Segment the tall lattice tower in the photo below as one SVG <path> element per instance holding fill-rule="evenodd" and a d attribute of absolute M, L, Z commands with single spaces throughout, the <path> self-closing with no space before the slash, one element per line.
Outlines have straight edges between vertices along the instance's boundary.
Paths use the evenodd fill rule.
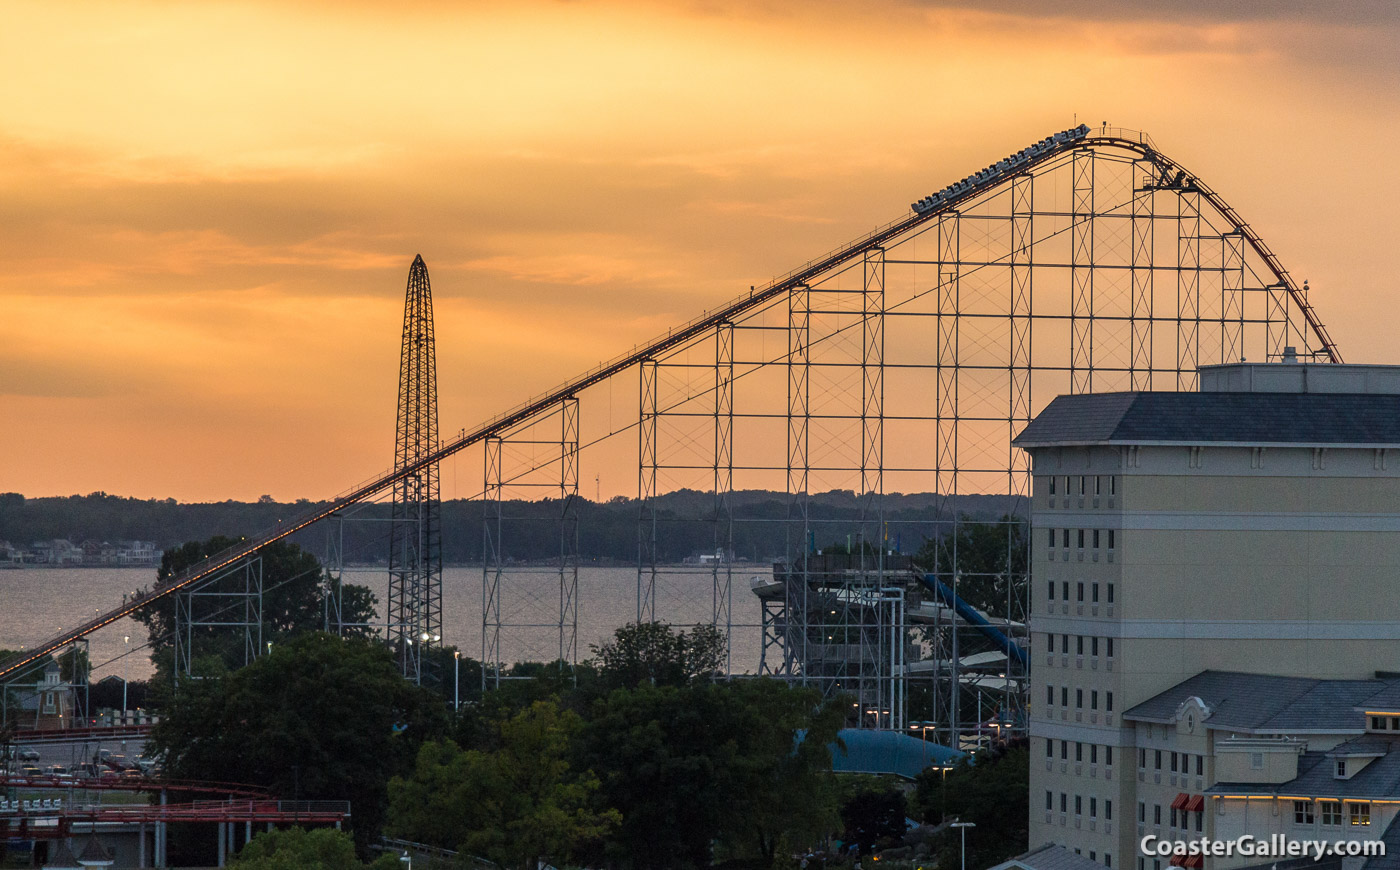
<path fill-rule="evenodd" d="M 431 649 L 440 642 L 442 629 L 440 483 L 438 462 L 430 462 L 399 479 L 393 486 L 388 617 L 388 637 L 405 677 L 419 684 L 433 681 Z M 395 456 L 395 471 L 420 465 L 439 445 L 434 331 L 430 282 L 426 266 L 420 254 L 412 263 L 407 284 L 402 340 Z"/>

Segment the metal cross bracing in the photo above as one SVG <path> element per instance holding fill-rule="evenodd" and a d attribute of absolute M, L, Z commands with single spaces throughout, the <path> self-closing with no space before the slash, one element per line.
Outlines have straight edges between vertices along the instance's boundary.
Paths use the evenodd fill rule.
<path fill-rule="evenodd" d="M 579 517 L 579 401 L 571 397 L 529 423 L 486 440 L 484 454 L 482 625 L 482 688 L 499 686 L 512 662 L 501 646 L 502 633 L 513 635 L 515 660 L 553 662 L 566 669 L 578 662 Z M 507 505 L 514 499 L 536 500 L 549 499 L 555 508 L 547 517 L 510 515 Z M 557 556 L 544 562 L 517 561 L 512 550 L 522 544 L 533 545 L 530 550 L 553 549 Z M 542 540 L 550 543 L 546 549 L 537 546 Z"/>
<path fill-rule="evenodd" d="M 881 728 L 928 720 L 941 740 L 956 742 L 978 730 L 986 709 L 1014 727 L 1023 708 L 1024 667 L 979 654 L 979 636 L 909 580 L 929 517 L 891 509 L 899 493 L 935 493 L 937 547 L 925 569 L 962 591 L 991 582 L 1004 604 L 990 605 L 992 621 L 1011 634 L 1023 633 L 1028 604 L 1014 553 L 973 565 L 958 543 L 966 519 L 1004 529 L 1007 550 L 1022 547 L 1029 469 L 1009 439 L 1055 395 L 1076 391 L 1190 387 L 1201 362 L 1278 359 L 1291 346 L 1304 358 L 1341 361 L 1314 308 L 1263 241 L 1214 191 L 1135 132 L 1080 131 L 1015 163 L 1003 161 L 947 189 L 935 206 L 926 206 L 445 442 L 268 533 L 184 573 L 174 583 L 59 636 L 39 650 L 86 633 L 300 528 L 394 487 L 461 449 L 481 449 L 486 520 L 482 617 L 484 658 L 500 664 L 512 649 L 565 660 L 570 616 L 567 522 L 551 523 L 564 555 L 536 588 L 510 555 L 511 517 L 493 511 L 519 482 L 576 498 L 579 467 L 567 472 L 562 457 L 572 443 L 577 461 L 636 462 L 639 495 L 636 602 L 616 619 L 653 618 L 679 624 L 712 620 L 730 631 L 733 672 L 756 670 L 852 697 L 854 723 Z M 662 499 L 689 489 L 698 495 L 689 514 L 661 508 Z M 571 436 L 554 417 L 571 404 L 581 424 Z M 753 504 L 754 490 L 785 492 L 786 504 Z M 549 615 L 537 618 L 511 601 L 530 603 Z M 614 449 L 636 426 L 635 448 Z M 0 675 L 33 659 L 27 654 L 0 668 Z M 731 588 L 737 573 L 757 596 Z M 548 636 L 517 644 L 514 634 Z"/>
<path fill-rule="evenodd" d="M 418 684 L 434 681 L 432 651 L 442 638 L 442 568 L 439 464 L 427 459 L 442 446 L 439 439 L 435 347 L 431 285 L 423 257 L 417 256 L 410 267 L 406 291 L 400 365 L 394 468 L 407 472 L 393 482 L 387 613 L 387 637 L 404 676 Z"/>
<path fill-rule="evenodd" d="M 243 665 L 248 664 L 264 652 L 263 626 L 263 604 L 264 584 L 261 558 L 253 554 L 180 591 L 175 598 L 175 616 L 173 634 L 174 667 L 173 680 L 177 688 L 182 678 L 188 679 L 194 676 L 192 669 L 197 656 L 196 642 L 233 629 L 239 630 L 243 637 Z"/>

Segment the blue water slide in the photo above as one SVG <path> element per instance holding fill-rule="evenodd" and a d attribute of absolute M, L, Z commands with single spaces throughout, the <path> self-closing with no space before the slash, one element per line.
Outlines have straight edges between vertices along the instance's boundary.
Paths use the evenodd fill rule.
<path fill-rule="evenodd" d="M 1025 650 L 992 625 L 973 608 L 953 593 L 949 587 L 932 574 L 924 574 L 922 578 L 923 583 L 948 606 L 953 608 L 959 616 L 996 644 L 1011 659 L 1024 666 L 1027 662 Z"/>

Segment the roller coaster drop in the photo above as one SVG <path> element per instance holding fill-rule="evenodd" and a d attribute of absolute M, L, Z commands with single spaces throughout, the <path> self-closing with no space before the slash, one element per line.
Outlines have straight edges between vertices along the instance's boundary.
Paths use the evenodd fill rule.
<path fill-rule="evenodd" d="M 488 682 L 499 679 L 503 635 L 543 659 L 577 660 L 579 459 L 587 447 L 636 427 L 639 503 L 636 617 L 680 623 L 711 621 L 732 638 L 736 630 L 762 631 L 760 671 L 855 697 L 854 725 L 903 729 L 911 718 L 931 720 L 941 739 L 955 743 L 970 717 L 958 711 L 964 658 L 953 652 L 963 622 L 940 600 L 921 601 L 913 572 L 920 566 L 951 589 L 977 572 L 958 560 L 959 496 L 999 493 L 1009 548 L 1028 513 L 1029 467 L 1009 441 L 1055 394 L 1113 390 L 1194 389 L 1198 365 L 1243 359 L 1281 359 L 1287 348 L 1313 360 L 1341 362 L 1339 351 L 1301 289 L 1262 240 L 1219 195 L 1137 132 L 1081 126 L 1049 137 L 914 203 L 910 214 L 428 450 L 401 452 L 394 468 L 250 540 L 197 564 L 161 586 L 47 641 L 0 666 L 0 680 L 105 625 L 238 566 L 265 545 L 387 492 L 406 493 L 404 481 L 433 480 L 441 460 L 480 443 L 484 493 L 482 647 Z M 788 549 L 754 579 L 762 623 L 736 621 L 733 603 L 736 527 L 759 521 L 783 524 Z M 898 522 L 884 513 L 885 493 L 934 492 L 940 500 L 938 564 L 916 566 L 890 542 L 900 541 Z M 510 538 L 524 527 L 503 508 L 510 498 L 557 499 L 558 560 L 547 568 L 518 569 L 509 558 Z M 659 496 L 683 488 L 707 494 L 709 507 L 690 531 L 715 551 L 704 563 L 682 565 L 658 548 Z M 1006 568 L 1020 563 L 1008 552 L 997 580 L 1007 599 L 992 620 L 1014 636 L 1029 613 L 1025 579 Z M 636 411 L 625 426 L 586 433 L 589 407 L 612 408 L 614 383 L 635 369 Z M 755 488 L 786 489 L 786 514 L 769 520 L 735 519 L 734 493 Z M 1008 656 L 992 669 L 1004 687 L 998 704 L 1014 723 L 1028 674 L 1019 656 Z M 397 602 L 399 613 L 440 614 L 440 588 L 432 571 L 400 586 L 425 600 Z M 860 519 L 831 522 L 812 510 L 813 493 L 851 492 Z M 908 713 L 909 685 L 928 674 L 933 699 Z M 843 533 L 859 543 L 840 559 L 816 551 Z M 548 572 L 548 595 L 538 581 L 518 582 L 522 571 Z"/>

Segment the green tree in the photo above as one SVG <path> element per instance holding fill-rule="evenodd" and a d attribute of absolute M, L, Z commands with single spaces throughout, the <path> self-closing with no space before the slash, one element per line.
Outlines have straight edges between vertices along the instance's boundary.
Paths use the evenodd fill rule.
<path fill-rule="evenodd" d="M 322 629 L 325 624 L 325 577 L 318 559 L 295 544 L 281 540 L 257 550 L 263 592 L 261 597 L 262 641 L 280 643 L 293 635 Z M 167 596 L 133 615 L 148 628 L 151 656 L 160 674 L 167 677 L 174 669 L 175 596 Z M 205 668 L 232 670 L 244 665 L 248 650 L 239 629 L 205 626 L 196 628 L 192 634 L 195 653 L 205 659 Z M 210 556 L 242 543 L 243 539 L 218 536 L 205 541 L 192 541 L 164 552 L 154 588 L 164 588 L 181 572 Z M 374 622 L 376 598 L 368 588 L 345 583 L 342 587 L 342 621 L 353 624 Z M 232 594 L 245 590 L 246 579 L 242 569 L 232 568 L 211 580 L 205 591 Z M 219 618 L 231 621 L 244 617 L 241 603 Z M 366 627 L 347 628 L 347 634 L 369 635 L 372 631 Z M 219 602 L 219 598 L 208 598 L 204 601 Z M 225 605 L 234 599 L 222 599 Z"/>
<path fill-rule="evenodd" d="M 675 631 L 670 625 L 659 622 L 627 624 L 616 630 L 613 641 L 591 648 L 602 686 L 606 688 L 634 687 L 639 685 L 680 686 L 699 678 L 715 675 L 724 663 L 724 636 L 715 626 L 702 624 L 694 626 L 689 633 Z"/>
<path fill-rule="evenodd" d="M 858 790 L 843 803 L 840 813 L 843 826 L 842 840 L 856 846 L 860 854 L 867 855 L 876 849 L 877 845 L 901 838 L 905 833 L 907 808 L 905 794 L 897 787 L 877 781 L 873 786 Z"/>
<path fill-rule="evenodd" d="M 485 857 L 507 866 L 534 868 L 541 858 L 558 864 L 573 857 L 585 842 L 599 838 L 620 820 L 616 810 L 590 808 L 590 801 L 600 784 L 591 771 L 576 772 L 567 761 L 570 737 L 579 729 L 580 717 L 548 701 L 538 701 L 512 717 L 496 723 L 493 750 L 463 750 L 452 741 L 430 742 L 421 747 L 412 777 L 392 780 L 388 828 L 395 836 Z"/>
<path fill-rule="evenodd" d="M 916 780 L 916 801 L 925 822 L 940 823 L 951 818 L 974 822 L 977 826 L 967 831 L 968 866 L 989 867 L 1028 849 L 1029 787 L 1029 751 L 1023 741 L 1010 747 L 997 747 L 966 761 L 945 774 L 935 769 L 926 770 Z M 944 832 L 937 843 L 940 866 L 957 866 L 960 843 L 951 832 Z"/>
<path fill-rule="evenodd" d="M 766 679 L 678 686 L 643 686 L 615 691 L 596 702 L 578 743 L 579 764 L 599 772 L 605 804 L 621 811 L 624 820 L 607 842 L 608 857 L 622 866 L 656 868 L 709 866 L 716 840 L 727 855 L 770 863 L 782 838 L 795 845 L 812 843 L 835 826 L 834 784 L 829 747 L 840 727 L 840 712 L 835 705 L 822 705 L 817 693 Z"/>
<path fill-rule="evenodd" d="M 363 870 L 367 867 L 377 870 L 398 870 L 402 867 L 397 856 L 388 853 L 369 865 L 363 864 L 356 857 L 354 842 L 346 833 L 330 828 L 320 828 L 309 831 L 295 827 L 287 830 L 276 830 L 259 834 L 238 853 L 228 866 L 242 870 Z"/>
<path fill-rule="evenodd" d="M 962 514 L 955 535 L 927 539 L 913 561 L 924 570 L 945 575 L 957 564 L 957 595 L 974 607 L 996 617 L 1007 617 L 1008 587 L 1012 603 L 1023 600 L 1027 575 L 1027 546 L 1025 521 L 1004 514 L 997 522 L 980 522 Z M 1024 618 L 1022 613 L 1010 613 L 1011 618 Z M 950 577 L 944 581 L 952 585 Z"/>
<path fill-rule="evenodd" d="M 378 834 L 386 808 L 389 778 L 408 770 L 421 740 L 439 735 L 445 727 L 445 712 L 439 697 L 402 679 L 387 648 L 363 639 L 343 639 L 319 632 L 296 636 L 246 668 L 212 679 L 185 681 L 151 734 L 151 744 L 163 758 L 170 778 L 245 783 L 267 787 L 280 798 L 351 800 L 354 834 L 362 848 Z"/>

